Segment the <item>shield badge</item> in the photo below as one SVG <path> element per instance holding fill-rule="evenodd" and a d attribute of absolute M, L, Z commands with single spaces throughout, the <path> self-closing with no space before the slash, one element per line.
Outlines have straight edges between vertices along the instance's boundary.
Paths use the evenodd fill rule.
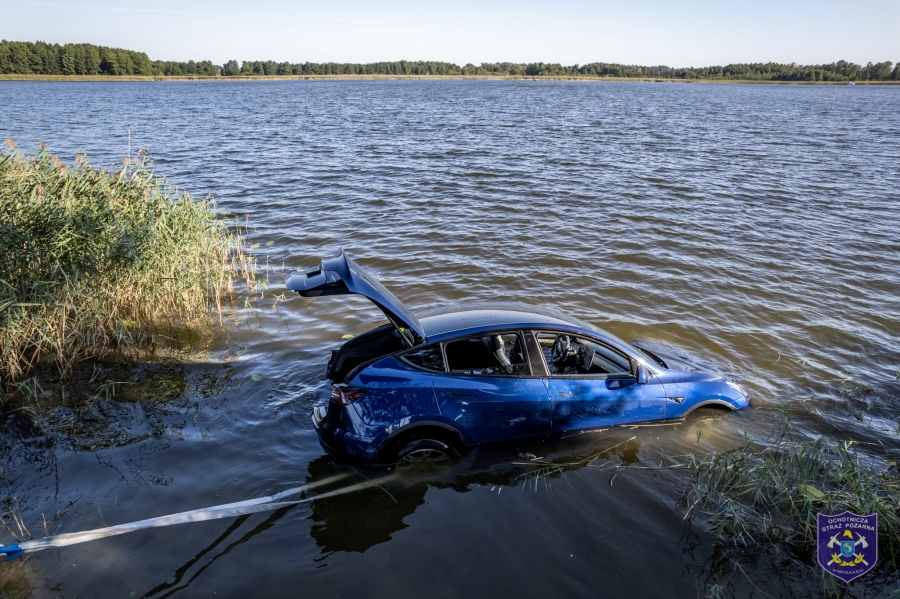
<path fill-rule="evenodd" d="M 841 553 L 843 557 L 848 558 L 854 556 L 855 545 L 854 541 L 841 541 Z"/>
<path fill-rule="evenodd" d="M 877 514 L 862 516 L 847 511 L 837 515 L 829 515 L 817 514 L 817 559 L 820 566 L 831 574 L 848 583 L 871 570 L 877 561 L 878 550 L 877 533 Z"/>

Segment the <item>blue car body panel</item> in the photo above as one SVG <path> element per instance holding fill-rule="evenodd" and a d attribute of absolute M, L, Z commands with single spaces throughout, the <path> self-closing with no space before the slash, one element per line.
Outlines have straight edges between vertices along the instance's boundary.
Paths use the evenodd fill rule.
<path fill-rule="evenodd" d="M 664 383 L 667 395 L 666 410 L 666 418 L 671 419 L 681 418 L 698 407 L 714 405 L 735 409 L 745 407 L 749 404 L 749 400 L 736 386 L 732 386 L 724 379 L 718 379 L 702 373 L 690 372 L 669 371 L 663 375 L 663 380 L 670 378 L 669 382 Z"/>
<path fill-rule="evenodd" d="M 547 378 L 547 386 L 553 406 L 553 432 L 559 432 L 664 419 L 666 415 L 666 405 L 665 390 L 658 380 L 652 379 L 646 384 L 638 384 L 634 378 L 566 378 Z"/>
<path fill-rule="evenodd" d="M 314 411 L 314 423 L 321 442 L 328 448 L 338 452 L 362 458 L 372 457 L 375 452 L 373 445 L 378 433 L 377 427 L 370 426 L 362 421 L 353 406 L 340 406 L 330 403 L 320 420 L 318 411 Z"/>
<path fill-rule="evenodd" d="M 350 380 L 348 384 L 353 387 L 362 387 L 368 389 L 364 401 L 356 402 L 350 405 L 355 408 L 363 422 L 384 427 L 391 426 L 407 418 L 422 414 L 432 414 L 438 411 L 433 389 L 434 375 L 416 369 L 400 361 L 395 356 L 388 356 L 370 365 Z"/>
<path fill-rule="evenodd" d="M 532 436 L 551 432 L 551 403 L 544 382 L 539 378 L 527 378 L 454 375 L 450 373 L 434 377 L 434 390 L 441 414 L 462 430 L 471 444 Z"/>
<path fill-rule="evenodd" d="M 444 431 L 465 446 L 546 434 L 682 417 L 698 407 L 713 405 L 737 409 L 750 405 L 743 387 L 675 352 L 667 354 L 664 347 L 624 341 L 592 325 L 553 310 L 512 303 L 472 304 L 425 312 L 420 320 L 374 278 L 342 253 L 288 279 L 287 287 L 307 297 L 354 293 L 366 296 L 382 309 L 396 330 L 379 328 L 346 343 L 332 358 L 349 346 L 361 347 L 367 335 L 395 335 L 396 348 L 368 359 L 359 359 L 359 349 L 346 355 L 358 358 L 337 375 L 328 367 L 335 386 L 355 392 L 353 403 L 332 402 L 314 409 L 313 421 L 323 445 L 335 451 L 364 459 L 382 457 L 387 447 L 397 444 L 417 430 Z M 529 375 L 450 373 L 446 343 L 478 335 L 489 341 L 494 336 L 516 333 L 523 344 L 517 347 Z M 560 368 L 558 354 L 545 354 L 549 346 L 540 347 L 539 337 L 545 340 L 569 334 L 601 346 L 595 351 L 619 354 L 621 366 L 614 370 L 579 370 L 574 375 Z M 410 357 L 419 350 L 432 362 L 421 364 Z M 553 375 L 548 364 L 554 362 Z"/>

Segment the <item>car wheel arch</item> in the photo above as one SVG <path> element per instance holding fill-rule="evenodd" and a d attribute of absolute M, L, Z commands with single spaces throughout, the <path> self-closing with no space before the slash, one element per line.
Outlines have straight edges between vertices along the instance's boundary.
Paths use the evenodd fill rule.
<path fill-rule="evenodd" d="M 719 399 L 708 399 L 699 402 L 686 410 L 682 415 L 683 418 L 699 408 L 707 407 L 726 408 L 731 411 L 737 409 L 732 404 L 725 400 Z"/>
<path fill-rule="evenodd" d="M 384 439 L 375 453 L 376 457 L 389 457 L 394 452 L 400 449 L 407 443 L 413 440 L 431 437 L 446 442 L 458 452 L 464 449 L 470 445 L 461 431 L 451 425 L 438 421 L 418 421 L 392 431 L 390 435 Z"/>

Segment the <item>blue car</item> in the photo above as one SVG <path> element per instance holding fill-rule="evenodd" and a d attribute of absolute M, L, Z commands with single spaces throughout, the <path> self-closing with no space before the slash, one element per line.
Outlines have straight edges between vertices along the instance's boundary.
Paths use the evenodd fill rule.
<path fill-rule="evenodd" d="M 332 351 L 325 376 L 334 384 L 328 405 L 314 407 L 313 421 L 322 445 L 335 452 L 368 460 L 378 459 L 408 465 L 451 462 L 466 448 L 484 443 L 634 423 L 680 418 L 703 405 L 739 409 L 750 403 L 742 386 L 720 375 L 702 371 L 657 347 L 624 341 L 588 323 L 552 310 L 519 304 L 466 304 L 415 315 L 344 252 L 287 279 L 286 288 L 306 297 L 348 294 L 364 295 L 383 311 L 389 323 L 352 339 Z"/>

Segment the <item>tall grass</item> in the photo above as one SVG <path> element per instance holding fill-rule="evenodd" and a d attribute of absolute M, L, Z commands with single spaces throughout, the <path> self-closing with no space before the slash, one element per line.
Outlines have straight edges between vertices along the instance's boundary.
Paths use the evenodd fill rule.
<path fill-rule="evenodd" d="M 152 163 L 139 151 L 139 158 L 125 160 L 120 169 L 93 168 L 82 154 L 68 165 L 48 152 L 42 143 L 37 153 L 23 154 L 10 139 L 5 141 L 10 153 L 0 152 L 0 376 L 7 391 L 30 375 L 41 365 L 55 364 L 64 374 L 77 362 L 116 350 L 152 345 L 160 334 L 175 327 L 194 327 L 221 308 L 223 300 L 231 294 L 233 282 L 240 277 L 252 285 L 254 268 L 241 232 L 219 214 L 211 197 L 199 199 L 169 185 L 166 179 L 155 174 Z"/>
<path fill-rule="evenodd" d="M 687 494 L 687 517 L 700 516 L 717 536 L 721 548 L 738 560 L 743 551 L 779 550 L 785 555 L 801 556 L 794 563 L 807 563 L 815 569 L 816 513 L 839 514 L 846 510 L 862 515 L 877 513 L 879 525 L 879 562 L 883 560 L 895 570 L 900 560 L 900 472 L 896 455 L 890 452 L 864 453 L 851 443 L 819 438 L 813 440 L 797 439 L 787 412 L 782 410 L 772 435 L 766 444 L 760 447 L 749 442 L 735 449 L 701 457 L 691 455 L 695 473 Z"/>

